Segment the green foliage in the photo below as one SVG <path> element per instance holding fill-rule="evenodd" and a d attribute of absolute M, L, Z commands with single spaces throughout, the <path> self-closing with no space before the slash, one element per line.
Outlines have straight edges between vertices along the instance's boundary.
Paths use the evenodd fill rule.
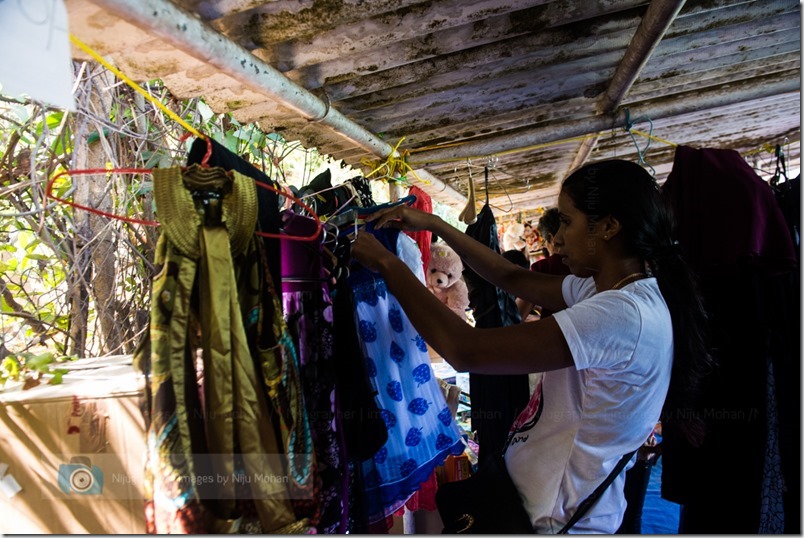
<path fill-rule="evenodd" d="M 4 388 L 9 381 L 23 382 L 23 390 L 28 389 L 40 384 L 43 377 L 48 377 L 48 384 L 54 385 L 61 384 L 64 376 L 69 370 L 57 367 L 67 362 L 72 361 L 77 357 L 65 356 L 56 357 L 51 351 L 38 354 L 27 352 L 9 355 L 0 362 L 0 388 Z"/>
<path fill-rule="evenodd" d="M 86 339 L 81 356 L 131 352 L 146 326 L 150 302 L 150 284 L 155 272 L 152 261 L 159 228 L 134 225 L 103 217 L 90 216 L 84 211 L 45 198 L 45 184 L 59 172 L 83 165 L 93 151 L 95 160 L 124 168 L 152 168 L 184 165 L 191 140 L 184 140 L 185 128 L 124 84 L 114 84 L 104 91 L 102 102 L 109 107 L 104 111 L 87 104 L 99 85 L 93 81 L 105 70 L 91 62 L 82 69 L 75 63 L 75 72 L 83 74 L 76 84 L 79 106 L 87 106 L 73 113 L 0 98 L 0 287 L 0 357 L 3 361 L 1 384 L 28 371 L 33 378 L 45 374 L 36 368 L 47 354 L 72 352 L 80 334 Z M 215 113 L 202 99 L 175 100 L 160 81 L 156 79 L 145 84 L 147 92 L 198 130 L 259 167 L 275 180 L 300 187 L 328 166 L 333 172 L 333 184 L 357 174 L 349 167 L 334 166 L 314 149 L 307 150 L 297 141 L 286 141 L 280 133 L 264 132 L 257 124 L 243 124 L 231 115 Z M 106 202 L 116 214 L 147 220 L 155 220 L 152 176 L 115 174 L 97 182 L 103 190 L 85 206 Z M 109 255 L 114 257 L 113 294 L 101 305 L 93 285 L 99 271 L 92 253 L 102 240 L 109 246 Z M 87 199 L 87 177 L 61 177 L 52 187 L 56 196 L 77 202 Z M 112 346 L 106 344 L 114 337 L 100 324 L 105 315 L 114 318 L 114 327 L 122 333 L 122 341 Z M 61 379 L 58 367 L 47 370 L 52 379 Z"/>

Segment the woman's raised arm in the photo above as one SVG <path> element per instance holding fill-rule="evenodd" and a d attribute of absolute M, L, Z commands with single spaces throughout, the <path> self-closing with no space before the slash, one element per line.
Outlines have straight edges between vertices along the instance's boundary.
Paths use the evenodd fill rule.
<path fill-rule="evenodd" d="M 447 223 L 439 217 L 404 205 L 381 210 L 367 217 L 365 221 L 375 221 L 376 228 L 391 227 L 406 231 L 429 230 L 441 238 L 454 249 L 468 266 L 484 279 L 514 296 L 542 306 L 556 312 L 566 307 L 561 288 L 562 276 L 547 275 L 533 272 L 516 265 L 483 244 Z"/>
<path fill-rule="evenodd" d="M 396 298 L 417 331 L 439 354 L 457 370 L 489 374 L 517 374 L 546 371 L 570 366 L 574 364 L 564 336 L 554 319 L 548 318 L 540 321 L 499 328 L 483 329 L 470 326 L 427 290 L 402 261 L 384 247 L 370 233 L 359 234 L 352 248 L 353 258 L 366 267 L 382 275 L 390 291 Z"/>

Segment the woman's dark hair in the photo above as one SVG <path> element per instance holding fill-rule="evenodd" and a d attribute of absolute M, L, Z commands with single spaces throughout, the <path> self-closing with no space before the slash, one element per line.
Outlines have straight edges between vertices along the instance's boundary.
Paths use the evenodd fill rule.
<path fill-rule="evenodd" d="M 537 229 L 544 240 L 554 237 L 560 226 L 560 217 L 558 208 L 554 207 L 555 208 L 550 208 L 545 211 L 540 218 L 537 225 Z"/>
<path fill-rule="evenodd" d="M 662 415 L 662 422 L 677 430 L 695 447 L 703 441 L 704 426 L 699 407 L 702 380 L 710 371 L 714 363 L 708 349 L 705 334 L 707 316 L 697 287 L 696 278 L 683 259 L 680 246 L 675 238 L 675 226 L 670 207 L 665 202 L 653 177 L 637 163 L 621 160 L 608 160 L 587 165 L 573 172 L 562 184 L 562 192 L 571 198 L 576 208 L 586 215 L 591 226 L 598 220 L 610 215 L 620 222 L 626 248 L 645 262 L 650 273 L 654 276 L 671 315 L 673 326 L 674 357 L 670 385 Z"/>

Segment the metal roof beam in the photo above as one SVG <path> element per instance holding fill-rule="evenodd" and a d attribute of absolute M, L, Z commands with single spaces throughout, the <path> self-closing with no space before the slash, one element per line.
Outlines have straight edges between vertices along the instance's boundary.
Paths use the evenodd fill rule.
<path fill-rule="evenodd" d="M 685 0 L 666 1 L 662 0 L 653 0 L 648 7 L 625 53 L 614 74 L 607 90 L 600 100 L 597 106 L 598 114 L 607 115 L 617 109 L 635 82 L 652 54 L 684 5 Z M 585 164 L 597 143 L 597 136 L 583 141 L 567 173 Z"/>
<path fill-rule="evenodd" d="M 382 158 L 386 158 L 394 152 L 391 146 L 361 126 L 350 120 L 308 91 L 289 80 L 277 70 L 221 34 L 209 28 L 199 19 L 187 13 L 167 0 L 91 0 L 97 5 L 171 44 L 180 50 L 218 69 L 239 81 L 263 93 L 311 120 L 328 126 L 353 143 Z"/>

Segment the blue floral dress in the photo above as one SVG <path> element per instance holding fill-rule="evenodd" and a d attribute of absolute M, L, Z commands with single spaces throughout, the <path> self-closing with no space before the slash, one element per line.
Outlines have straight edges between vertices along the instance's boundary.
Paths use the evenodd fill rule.
<path fill-rule="evenodd" d="M 392 514 L 402 506 L 449 454 L 461 454 L 464 448 L 460 430 L 454 420 L 432 369 L 426 343 L 413 327 L 394 296 L 387 291 L 386 283 L 378 274 L 362 269 L 350 275 L 357 313 L 360 338 L 366 358 L 368 374 L 378 393 L 377 400 L 388 429 L 388 441 L 372 458 L 363 462 L 364 484 L 369 502 L 369 519 L 372 523 Z M 397 253 L 422 281 L 421 255 L 414 241 L 395 230 L 377 230 L 371 232 L 392 251 Z"/>

